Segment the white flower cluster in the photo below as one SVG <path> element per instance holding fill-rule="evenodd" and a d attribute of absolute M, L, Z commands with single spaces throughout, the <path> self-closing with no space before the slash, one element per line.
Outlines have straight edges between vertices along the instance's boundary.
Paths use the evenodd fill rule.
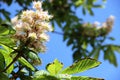
<path fill-rule="evenodd" d="M 107 18 L 106 22 L 105 22 L 101 24 L 99 23 L 101 22 L 96 21 L 92 24 L 88 23 L 84 23 L 83 26 L 84 31 L 83 31 L 85 35 L 90 36 L 88 35 L 93 36 L 95 35 L 98 36 L 102 34 L 106 35 L 107 34 L 110 32 L 114 23 L 114 16 L 111 15 L 109 18 Z"/>
<path fill-rule="evenodd" d="M 35 0 L 33 3 L 33 8 L 36 10 L 29 10 L 23 11 L 21 15 L 20 16 L 20 17 L 17 16 L 11 20 L 11 21 L 13 25 L 13 27 L 16 31 L 15 35 L 12 37 L 14 37 L 16 41 L 20 41 L 24 43 L 24 44 L 29 41 L 29 44 L 27 46 L 30 48 L 35 50 L 36 51 L 45 51 L 46 47 L 45 47 L 44 43 L 49 40 L 49 36 L 46 33 L 46 32 L 51 31 L 52 31 L 52 27 L 49 25 L 49 21 L 52 17 L 53 16 L 49 15 L 47 11 L 43 11 L 42 6 L 42 2 L 38 1 L 36 2 Z"/>

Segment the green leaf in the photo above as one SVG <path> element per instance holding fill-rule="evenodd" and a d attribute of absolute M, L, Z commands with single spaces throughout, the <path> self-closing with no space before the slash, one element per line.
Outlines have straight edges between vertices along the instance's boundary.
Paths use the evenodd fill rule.
<path fill-rule="evenodd" d="M 27 76 L 23 75 L 25 76 L 20 77 L 20 80 L 33 80 L 31 76 Z"/>
<path fill-rule="evenodd" d="M 117 68 L 117 62 L 116 57 L 114 53 L 114 49 L 113 51 L 112 46 L 110 46 L 110 47 L 109 51 L 110 49 L 109 55 L 108 53 L 110 63 L 114 64 Z"/>
<path fill-rule="evenodd" d="M 10 12 L 9 12 L 4 9 L 0 9 L 0 11 L 3 15 L 3 17 L 4 17 L 8 20 L 10 21 L 10 17 L 8 16 L 10 16 Z"/>
<path fill-rule="evenodd" d="M 0 49 L 0 54 L 1 52 L 4 57 L 6 66 L 7 67 L 13 60 L 10 56 L 10 52 L 9 52 L 4 49 Z M 14 67 L 13 63 L 6 71 L 9 75 L 10 74 L 14 68 Z"/>
<path fill-rule="evenodd" d="M 13 52 L 13 50 L 7 46 L 3 44 L 0 43 L 0 46 L 3 47 L 1 48 L 7 52 L 5 53 L 11 54 L 9 53 Z"/>
<path fill-rule="evenodd" d="M 67 42 L 67 46 L 70 46 L 73 42 L 72 38 L 70 38 Z"/>
<path fill-rule="evenodd" d="M 118 52 L 119 54 L 120 52 L 120 46 L 116 45 L 111 45 L 111 46 L 113 50 Z"/>
<path fill-rule="evenodd" d="M 9 80 L 8 76 L 4 73 L 0 73 L 0 80 Z"/>
<path fill-rule="evenodd" d="M 9 30 L 5 27 L 4 26 L 0 26 L 0 35 L 4 35 L 9 34 Z"/>
<path fill-rule="evenodd" d="M 38 78 L 33 78 L 33 80 L 61 80 L 53 76 L 47 75 L 41 75 L 43 76 L 39 76 Z"/>
<path fill-rule="evenodd" d="M 81 6 L 84 2 L 84 0 L 76 0 L 75 5 L 77 7 Z"/>
<path fill-rule="evenodd" d="M 91 8 L 88 8 L 88 11 L 91 16 L 95 15 L 94 14 Z"/>
<path fill-rule="evenodd" d="M 94 51 L 94 59 L 97 59 L 97 61 L 100 53 L 100 48 L 95 48 Z"/>
<path fill-rule="evenodd" d="M 74 64 L 70 66 L 62 71 L 63 74 L 73 74 L 85 71 L 92 68 L 96 67 L 100 65 L 100 62 L 97 61 L 93 59 L 87 58 L 83 59 L 82 59 L 77 62 L 73 63 Z"/>
<path fill-rule="evenodd" d="M 35 72 L 35 73 L 33 77 L 33 80 L 58 80 L 56 77 L 52 76 L 50 76 L 48 72 L 43 70 L 42 70 Z"/>
<path fill-rule="evenodd" d="M 36 53 L 30 52 L 28 53 L 28 57 L 32 60 L 33 64 L 38 65 L 40 65 L 42 63 L 39 57 Z"/>
<path fill-rule="evenodd" d="M 108 0 L 103 0 L 101 1 L 106 2 Z"/>
<path fill-rule="evenodd" d="M 117 62 L 116 57 L 114 53 L 114 50 L 113 45 L 107 45 L 105 46 L 106 50 L 104 50 L 104 58 L 105 60 L 109 60 L 109 62 L 115 65 L 116 66 L 117 66 Z"/>
<path fill-rule="evenodd" d="M 68 79 L 66 80 L 71 80 L 72 75 L 64 74 L 58 74 L 55 76 L 59 79 L 66 79 L 64 80 Z"/>
<path fill-rule="evenodd" d="M 49 63 L 46 67 L 47 71 L 52 75 L 55 75 L 59 73 L 63 67 L 63 64 L 56 59 L 55 59 L 53 63 Z"/>
<path fill-rule="evenodd" d="M 74 51 L 73 56 L 73 62 L 77 61 L 77 60 L 81 59 L 82 56 L 79 50 L 75 50 L 77 51 Z"/>
<path fill-rule="evenodd" d="M 15 44 L 15 42 L 13 41 L 14 40 L 9 37 L 11 36 L 0 36 L 0 44 L 3 44 L 9 46 L 14 46 Z"/>
<path fill-rule="evenodd" d="M 0 71 L 2 71 L 4 69 L 5 65 L 5 60 L 3 55 L 0 51 Z"/>
<path fill-rule="evenodd" d="M 90 77 L 84 76 L 74 76 L 70 79 L 73 80 L 103 80 L 105 79 L 97 78 Z"/>
<path fill-rule="evenodd" d="M 111 40 L 112 40 L 112 41 L 116 39 L 112 37 L 107 38 Z"/>
<path fill-rule="evenodd" d="M 104 6 L 102 5 L 93 5 L 94 8 L 104 8 Z"/>
<path fill-rule="evenodd" d="M 9 56 L 4 57 L 6 58 L 6 62 L 5 60 L 6 63 L 6 67 L 7 66 L 14 60 Z M 9 74 L 13 71 L 14 67 L 13 63 L 12 65 L 5 71 Z"/>
<path fill-rule="evenodd" d="M 49 75 L 49 73 L 48 72 L 44 70 L 41 70 L 34 73 L 34 79 L 36 76 L 36 78 L 43 75 Z"/>
<path fill-rule="evenodd" d="M 82 8 L 82 12 L 85 16 L 86 15 L 86 11 L 84 7 Z"/>
<path fill-rule="evenodd" d="M 25 59 L 25 58 L 21 57 L 17 60 L 23 65 L 26 66 L 32 70 L 35 71 L 34 67 Z"/>

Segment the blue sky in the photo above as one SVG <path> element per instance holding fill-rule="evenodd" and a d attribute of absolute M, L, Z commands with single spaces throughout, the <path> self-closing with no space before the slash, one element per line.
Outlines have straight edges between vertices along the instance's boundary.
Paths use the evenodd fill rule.
<path fill-rule="evenodd" d="M 103 22 L 107 19 L 106 18 L 110 16 L 110 15 L 114 15 L 115 17 L 115 24 L 114 24 L 112 32 L 108 35 L 111 36 L 113 36 L 116 40 L 112 42 L 110 41 L 106 41 L 105 43 L 109 44 L 107 43 L 119 44 L 120 46 L 120 36 L 119 38 L 120 34 L 120 8 L 119 10 L 120 3 L 119 5 L 120 1 L 118 0 L 107 0 L 107 3 L 105 4 L 105 8 L 101 9 L 94 9 L 95 16 L 91 16 L 88 14 L 85 16 L 82 15 L 81 10 L 80 8 L 76 10 L 76 14 L 86 22 L 92 22 L 96 21 Z M 48 63 L 53 61 L 53 60 L 57 58 L 60 61 L 64 63 L 64 67 L 66 67 L 72 64 L 72 54 L 71 47 L 67 47 L 66 44 L 66 42 L 63 42 L 63 37 L 62 35 L 52 34 L 54 33 L 49 33 L 50 37 L 50 41 L 47 43 L 47 47 L 48 49 L 46 53 L 44 54 L 40 54 L 40 56 L 42 60 L 42 65 L 37 67 L 40 69 L 41 71 L 41 69 L 45 69 L 45 67 Z M 106 80 L 120 80 L 120 53 L 116 53 L 117 60 L 118 64 L 118 67 L 116 67 L 111 64 L 107 61 L 104 61 L 103 59 L 103 55 L 101 52 L 101 55 L 99 59 L 102 63 L 100 66 L 94 69 L 89 70 L 85 72 L 79 73 L 81 74 L 75 74 L 78 75 L 83 76 L 87 76 L 103 78 Z M 7 9 L 12 12 L 11 18 L 12 17 L 14 17 L 15 11 L 13 10 L 18 9 L 20 8 L 16 6 L 18 5 L 12 5 L 11 7 L 7 7 L 4 5 L 1 6 Z M 56 31 L 61 32 L 63 32 L 57 27 L 56 26 Z"/>

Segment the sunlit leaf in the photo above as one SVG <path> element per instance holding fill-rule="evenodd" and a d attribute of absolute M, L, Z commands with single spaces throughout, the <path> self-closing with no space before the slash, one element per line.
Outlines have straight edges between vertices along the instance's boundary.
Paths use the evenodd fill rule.
<path fill-rule="evenodd" d="M 63 64 L 56 59 L 55 59 L 53 63 L 49 63 L 46 67 L 47 71 L 52 75 L 55 75 L 59 73 L 63 67 Z"/>
<path fill-rule="evenodd" d="M 51 76 L 50 76 L 48 72 L 43 70 L 42 70 L 35 72 L 35 73 L 33 77 L 33 80 L 60 80 L 56 78 L 57 77 Z"/>
<path fill-rule="evenodd" d="M 49 73 L 47 71 L 43 70 L 38 70 L 40 71 L 36 71 L 34 74 L 34 77 L 38 77 L 44 75 L 49 75 Z"/>
<path fill-rule="evenodd" d="M 15 42 L 13 41 L 14 40 L 9 37 L 11 36 L 0 36 L 0 44 L 3 44 L 9 46 L 14 46 L 15 44 Z"/>
<path fill-rule="evenodd" d="M 35 69 L 25 58 L 21 57 L 17 60 L 24 66 L 26 66 L 32 70 L 35 71 Z"/>
<path fill-rule="evenodd" d="M 4 49 L 0 49 L 0 53 L 2 53 L 3 57 L 4 55 L 6 67 L 14 60 L 10 57 L 10 52 L 9 52 Z M 13 63 L 6 71 L 9 75 L 10 74 L 14 68 L 14 67 Z"/>
<path fill-rule="evenodd" d="M 65 74 L 73 74 L 82 72 L 92 68 L 96 67 L 100 65 L 100 62 L 97 61 L 93 59 L 87 58 L 86 59 L 82 59 L 77 62 L 73 63 L 74 64 L 69 67 L 64 69 L 62 72 L 63 74 L 67 73 Z"/>
<path fill-rule="evenodd" d="M 84 0 L 76 0 L 75 5 L 77 7 L 81 6 L 84 2 Z"/>
<path fill-rule="evenodd" d="M 97 78 L 90 77 L 84 76 L 75 76 L 70 79 L 72 80 L 103 80 L 105 79 Z"/>
<path fill-rule="evenodd" d="M 55 76 L 59 79 L 71 80 L 72 75 L 64 74 L 58 74 Z"/>
<path fill-rule="evenodd" d="M 47 75 L 41 75 L 43 76 L 39 76 L 38 78 L 33 78 L 33 80 L 61 80 L 53 76 Z"/>

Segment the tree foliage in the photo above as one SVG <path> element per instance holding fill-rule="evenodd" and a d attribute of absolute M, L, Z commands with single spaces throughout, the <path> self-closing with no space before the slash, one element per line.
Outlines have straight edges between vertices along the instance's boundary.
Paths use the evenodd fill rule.
<path fill-rule="evenodd" d="M 2 15 L 2 17 L 0 17 L 0 74 L 1 80 L 15 79 L 19 78 L 22 80 L 51 80 L 63 80 L 61 79 L 70 80 L 68 79 L 75 80 L 103 80 L 103 79 L 87 77 L 85 76 L 73 76 L 72 74 L 78 73 L 93 68 L 97 66 L 101 63 L 97 61 L 101 52 L 105 53 L 103 59 L 108 61 L 112 64 L 116 66 L 118 65 L 116 59 L 115 52 L 119 52 L 120 54 L 120 45 L 111 44 L 107 44 L 103 43 L 107 40 L 112 40 L 112 41 L 116 40 L 112 37 L 107 36 L 110 32 L 112 28 L 113 23 L 111 19 L 109 18 L 105 21 L 104 25 L 100 25 L 103 27 L 99 29 L 96 27 L 99 25 L 90 23 L 84 23 L 84 20 L 80 18 L 77 16 L 75 11 L 80 7 L 81 7 L 81 12 L 84 16 L 88 13 L 92 16 L 94 16 L 93 8 L 103 8 L 103 3 L 107 0 L 101 0 L 102 4 L 96 4 L 97 0 L 44 0 L 43 2 L 43 6 L 44 10 L 48 10 L 49 13 L 53 15 L 53 18 L 50 20 L 54 29 L 53 33 L 57 33 L 55 24 L 57 24 L 59 27 L 63 32 L 59 34 L 63 35 L 63 41 L 67 41 L 67 46 L 72 46 L 73 54 L 73 65 L 70 66 L 64 69 L 61 68 L 63 68 L 63 64 L 56 59 L 55 59 L 53 63 L 49 63 L 46 67 L 46 71 L 42 70 L 37 70 L 36 65 L 40 65 L 41 64 L 41 60 L 39 56 L 38 55 L 37 51 L 32 49 L 28 46 L 29 42 L 29 38 L 24 44 L 24 41 L 19 42 L 21 43 L 16 44 L 13 37 L 10 36 L 15 35 L 17 31 L 13 29 L 14 24 L 11 24 L 10 14 L 13 14 L 3 8 L 0 9 L 0 15 Z M 1 3 L 6 4 L 10 6 L 15 3 L 19 3 L 18 4 L 22 9 L 16 12 L 16 15 L 20 16 L 23 10 L 31 9 L 30 8 L 32 0 L 1 0 Z M 18 71 L 17 72 L 14 70 L 18 69 Z M 90 58 L 85 58 L 87 57 L 92 57 Z M 88 49 L 91 48 L 91 50 Z M 93 58 L 95 59 L 90 59 Z"/>

